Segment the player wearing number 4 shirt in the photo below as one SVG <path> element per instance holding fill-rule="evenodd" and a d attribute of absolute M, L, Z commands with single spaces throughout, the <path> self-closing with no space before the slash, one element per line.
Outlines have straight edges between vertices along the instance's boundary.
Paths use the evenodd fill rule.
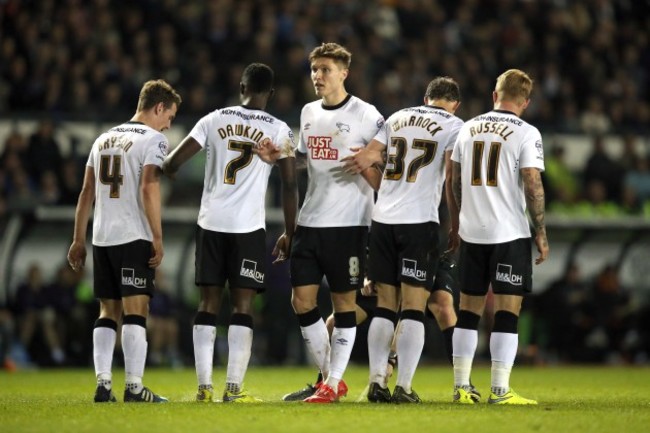
<path fill-rule="evenodd" d="M 383 151 L 386 151 L 386 165 L 372 217 L 368 278 L 374 281 L 378 296 L 377 305 L 368 333 L 368 344 L 370 368 L 369 402 L 419 403 L 420 399 L 411 384 L 424 344 L 424 312 L 433 287 L 438 265 L 439 221 L 438 209 L 454 142 L 463 122 L 453 114 L 460 104 L 460 91 L 457 83 L 449 77 L 439 77 L 429 83 L 424 98 L 425 105 L 403 109 L 390 116 L 383 127 L 369 145 L 354 155 L 344 159 L 346 169 L 355 173 L 373 164 L 381 164 Z M 401 300 L 400 326 L 395 334 L 397 355 L 400 362 L 395 389 L 391 395 L 387 387 L 386 366 Z M 453 314 L 453 299 L 449 295 L 446 304 L 449 314 Z"/>
<path fill-rule="evenodd" d="M 494 293 L 494 325 L 489 339 L 492 360 L 491 393 L 488 404 L 537 404 L 537 402 L 520 396 L 510 388 L 509 380 L 518 345 L 518 318 L 523 296 L 532 290 L 532 265 L 531 236 L 526 214 L 527 209 L 535 231 L 535 243 L 539 252 L 536 264 L 542 263 L 547 257 L 549 250 L 544 219 L 544 192 L 540 175 L 544 168 L 543 146 L 540 131 L 520 118 L 529 103 L 533 82 L 523 71 L 513 69 L 505 72 L 498 77 L 493 95 L 494 109 L 465 123 L 459 134 L 452 155 L 452 186 L 456 209 L 460 209 L 460 257 L 459 262 L 461 295 L 458 322 L 453 336 L 454 376 L 454 402 L 475 404 L 470 394 L 469 377 L 478 339 L 477 331 L 489 285 Z"/>
<path fill-rule="evenodd" d="M 160 190 L 160 168 L 167 153 L 168 141 L 161 131 L 169 128 L 182 99 L 169 84 L 162 80 L 145 82 L 141 90 L 136 113 L 131 121 L 111 129 L 99 136 L 92 146 L 75 215 L 74 239 L 68 254 L 68 260 L 74 271 L 80 271 L 86 262 L 86 231 L 91 208 L 94 200 L 93 240 L 94 292 L 100 303 L 100 315 L 94 325 L 93 338 L 93 355 L 97 380 L 94 402 L 114 402 L 111 367 L 116 338 L 117 322 L 122 319 L 122 343 L 126 377 L 125 402 L 163 402 L 168 401 L 142 385 L 147 349 L 146 328 L 149 300 L 154 291 L 154 269 L 161 263 L 163 255 Z"/>
<path fill-rule="evenodd" d="M 304 106 L 301 114 L 299 152 L 306 160 L 309 176 L 307 193 L 299 215 L 297 228 L 292 247 L 291 258 L 292 304 L 297 315 L 305 343 L 326 381 L 317 384 L 315 393 L 303 401 L 311 403 L 332 403 L 347 394 L 347 387 L 342 379 L 347 366 L 356 335 L 356 289 L 363 286 L 364 257 L 373 199 L 372 188 L 361 177 L 345 173 L 339 161 L 346 156 L 353 153 L 353 149 L 365 146 L 375 135 L 385 121 L 375 107 L 347 93 L 344 84 L 349 70 L 351 55 L 347 49 L 335 43 L 325 43 L 310 52 L 311 77 L 318 100 Z M 317 305 L 317 295 L 323 276 L 327 278 L 331 294 L 336 324 L 330 340 L 325 323 Z M 375 169 L 369 169 L 365 175 L 380 175 Z"/>
<path fill-rule="evenodd" d="M 205 177 L 196 233 L 196 268 L 195 283 L 200 287 L 201 297 L 193 328 L 194 355 L 198 384 L 197 402 L 209 402 L 213 399 L 212 376 L 214 346 L 216 335 L 216 320 L 226 282 L 229 286 L 232 309 L 228 337 L 229 350 L 225 390 L 223 396 L 223 402 L 250 403 L 261 401 L 241 388 L 250 358 L 253 333 L 252 303 L 257 292 L 264 290 L 266 248 L 265 235 L 265 198 L 268 180 L 272 167 L 255 155 L 254 149 L 264 142 L 275 151 L 282 178 L 282 197 L 285 219 L 285 232 L 278 240 L 273 254 L 277 256 L 276 262 L 284 261 L 288 256 L 295 225 L 298 201 L 296 184 L 293 134 L 287 124 L 263 111 L 273 93 L 273 70 L 264 64 L 254 63 L 246 67 L 241 78 L 240 91 L 241 105 L 216 110 L 202 118 L 183 141 L 166 159 L 163 168 L 165 174 L 173 176 L 181 165 L 203 148 L 206 152 Z"/>

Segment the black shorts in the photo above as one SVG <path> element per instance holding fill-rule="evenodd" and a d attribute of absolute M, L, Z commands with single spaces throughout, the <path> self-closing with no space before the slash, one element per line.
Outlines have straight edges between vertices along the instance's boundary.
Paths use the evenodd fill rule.
<path fill-rule="evenodd" d="M 155 269 L 149 267 L 148 261 L 152 256 L 152 243 L 145 240 L 138 240 L 125 244 L 105 247 L 93 246 L 93 264 L 94 296 L 99 299 L 111 299 L 118 300 L 128 296 L 141 295 L 153 296 L 155 285 Z"/>
<path fill-rule="evenodd" d="M 532 263 L 531 238 L 524 238 L 499 244 L 475 244 L 461 241 L 459 262 L 460 274 L 459 280 L 461 293 L 478 296 L 486 295 L 491 283 L 493 293 L 508 295 L 523 295 L 532 291 Z"/>
<path fill-rule="evenodd" d="M 266 257 L 266 241 L 265 230 L 261 229 L 248 233 L 228 233 L 206 230 L 197 225 L 196 234 L 195 269 L 195 285 L 200 286 L 212 286 L 225 287 L 226 280 L 231 288 L 246 288 L 264 291 L 264 284 Z"/>
<path fill-rule="evenodd" d="M 363 286 L 368 229 L 364 226 L 321 228 L 298 226 L 293 238 L 290 265 L 292 286 L 296 287 L 308 285 L 320 284 L 324 275 L 326 277 L 331 292 L 345 292 L 357 290 Z"/>
<path fill-rule="evenodd" d="M 439 259 L 438 236 L 439 224 L 432 222 L 413 224 L 402 224 L 396 225 L 379 223 L 373 220 L 371 228 L 369 264 L 368 271 L 370 280 L 399 287 L 401 282 L 425 288 L 430 291 L 433 287 Z"/>

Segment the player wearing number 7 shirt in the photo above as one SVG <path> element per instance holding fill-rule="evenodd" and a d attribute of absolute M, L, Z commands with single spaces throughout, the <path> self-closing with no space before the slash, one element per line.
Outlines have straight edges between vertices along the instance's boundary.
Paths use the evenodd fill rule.
<path fill-rule="evenodd" d="M 167 402 L 165 398 L 155 394 L 142 384 L 147 350 L 146 325 L 150 297 L 154 295 L 154 282 L 155 268 L 161 263 L 163 256 L 161 217 L 160 182 L 161 166 L 167 153 L 168 141 L 161 132 L 169 128 L 182 99 L 169 84 L 162 80 L 145 82 L 141 90 L 136 113 L 130 121 L 110 129 L 95 140 L 89 155 L 82 189 L 76 209 L 73 241 L 68 253 L 68 261 L 73 270 L 79 271 L 84 267 L 86 256 L 86 232 L 91 209 L 94 201 L 93 242 L 94 295 L 100 300 L 100 314 L 94 325 L 93 336 L 93 354 L 97 383 L 94 402 L 116 402 L 112 387 L 112 364 L 118 321 L 122 321 L 122 344 L 126 377 L 125 402 Z"/>
<path fill-rule="evenodd" d="M 490 334 L 491 370 L 491 393 L 487 403 L 526 405 L 538 402 L 520 396 L 510 388 L 509 380 L 518 345 L 518 319 L 523 296 L 532 290 L 532 264 L 531 235 L 526 213 L 527 209 L 535 231 L 535 241 L 539 254 L 535 264 L 543 263 L 549 252 L 544 217 L 545 207 L 541 173 L 544 169 L 544 158 L 542 140 L 539 130 L 520 118 L 529 103 L 533 82 L 527 74 L 519 70 L 511 69 L 498 76 L 493 94 L 494 110 L 467 121 L 460 132 L 452 154 L 452 187 L 455 204 L 454 209 L 460 209 L 459 219 L 460 253 L 459 263 L 461 296 L 458 320 L 453 338 L 454 382 L 454 402 L 474 405 L 469 378 L 478 339 L 478 323 L 483 312 L 487 291 L 491 285 L 494 296 L 494 324 Z"/>
<path fill-rule="evenodd" d="M 212 373 L 217 314 L 220 310 L 222 295 L 227 281 L 233 310 L 228 331 L 229 353 L 223 402 L 252 403 L 262 401 L 243 390 L 243 382 L 251 354 L 253 331 L 252 305 L 256 293 L 264 290 L 266 246 L 265 237 L 265 198 L 268 180 L 272 167 L 254 153 L 254 148 L 270 141 L 277 153 L 282 182 L 282 199 L 285 221 L 285 231 L 278 240 L 274 252 L 278 262 L 287 259 L 294 230 L 298 203 L 296 182 L 293 133 L 286 123 L 263 111 L 273 93 L 273 70 L 264 64 L 254 63 L 247 66 L 242 75 L 240 86 L 241 105 L 216 110 L 200 119 L 180 145 L 170 153 L 163 166 L 164 173 L 173 176 L 181 165 L 203 148 L 206 152 L 205 177 L 196 233 L 195 283 L 200 289 L 201 296 L 193 328 L 193 340 L 198 387 L 197 402 L 213 401 Z"/>

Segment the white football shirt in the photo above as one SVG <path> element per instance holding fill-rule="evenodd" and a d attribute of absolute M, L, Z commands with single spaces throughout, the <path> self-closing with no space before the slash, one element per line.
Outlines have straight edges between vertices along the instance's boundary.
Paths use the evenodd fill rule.
<path fill-rule="evenodd" d="M 439 223 L 438 209 L 445 179 L 445 151 L 452 151 L 458 133 L 463 124 L 461 119 L 441 108 L 429 106 L 420 106 L 403 109 L 391 115 L 374 139 L 387 146 L 387 163 L 371 219 L 384 224 L 413 224 L 433 221 Z"/>
<path fill-rule="evenodd" d="M 342 103 L 335 106 L 323 106 L 321 100 L 309 103 L 304 106 L 301 113 L 299 151 L 307 154 L 307 161 L 309 177 L 307 192 L 298 219 L 298 225 L 310 227 L 342 227 L 370 225 L 373 200 L 373 190 L 362 176 L 346 174 L 340 159 L 353 153 L 352 148 L 365 146 L 373 138 L 384 123 L 383 117 L 373 105 L 367 103 L 356 97 L 349 95 Z"/>
<path fill-rule="evenodd" d="M 265 227 L 265 198 L 268 180 L 273 166 L 266 163 L 253 153 L 253 148 L 264 139 L 270 139 L 273 144 L 280 147 L 282 158 L 294 156 L 295 146 L 292 132 L 287 124 L 262 110 L 249 108 L 242 106 L 234 106 L 213 111 L 199 120 L 189 134 L 193 138 L 206 150 L 206 157 L 204 185 L 197 225 L 207 230 L 230 233 L 248 233 Z"/>
<path fill-rule="evenodd" d="M 485 244 L 503 243 L 522 238 L 530 238 L 531 234 L 526 214 L 526 204 L 520 168 L 537 168 L 544 171 L 544 154 L 540 131 L 511 112 L 499 110 L 494 110 L 467 121 L 461 129 L 452 154 L 452 160 L 461 164 L 461 178 L 462 190 L 459 234 L 464 241 L 472 243 Z"/>
<path fill-rule="evenodd" d="M 97 246 L 111 246 L 124 244 L 137 240 L 145 240 L 152 241 L 153 237 L 144 210 L 140 195 L 140 184 L 143 167 L 147 165 L 161 166 L 167 154 L 168 140 L 162 133 L 139 122 L 126 122 L 103 133 L 94 142 L 86 165 L 93 168 L 95 175 L 95 201 L 93 231 L 93 244 Z"/>

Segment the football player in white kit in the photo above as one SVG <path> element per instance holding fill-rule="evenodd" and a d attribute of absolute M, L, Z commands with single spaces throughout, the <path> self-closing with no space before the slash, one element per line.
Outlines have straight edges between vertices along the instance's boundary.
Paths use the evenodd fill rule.
<path fill-rule="evenodd" d="M 460 132 L 452 154 L 452 189 L 459 215 L 460 256 L 459 261 L 461 298 L 458 320 L 453 337 L 454 356 L 454 402 L 474 404 L 469 379 L 478 339 L 478 324 L 484 309 L 486 295 L 491 285 L 494 296 L 494 322 L 490 338 L 491 366 L 491 393 L 487 403 L 524 405 L 538 402 L 520 396 L 510 388 L 509 381 L 518 345 L 518 319 L 523 296 L 532 290 L 532 266 L 531 233 L 526 214 L 527 209 L 535 231 L 534 239 L 539 255 L 534 262 L 539 265 L 547 258 L 549 251 L 545 223 L 545 201 L 541 173 L 544 169 L 544 155 L 541 135 L 538 129 L 519 118 L 529 104 L 533 82 L 527 74 L 512 68 L 498 77 L 493 95 L 494 109 L 466 122 Z"/>
<path fill-rule="evenodd" d="M 326 380 L 317 384 L 315 393 L 303 401 L 311 403 L 332 403 L 347 394 L 347 387 L 342 379 L 349 360 L 356 334 L 356 290 L 363 286 L 365 251 L 373 201 L 373 190 L 362 177 L 346 173 L 340 163 L 342 158 L 353 153 L 353 148 L 363 147 L 372 139 L 384 122 L 382 115 L 371 105 L 347 93 L 344 82 L 348 75 L 351 58 L 350 51 L 335 43 L 324 43 L 310 52 L 311 77 L 318 100 L 305 105 L 301 111 L 299 153 L 306 156 L 309 179 L 307 193 L 299 215 L 291 252 L 292 305 L 297 315 L 303 336 L 309 352 Z M 330 340 L 326 326 L 317 304 L 317 294 L 324 275 L 328 281 L 336 323 Z M 379 175 L 377 170 L 369 169 L 366 174 Z"/>
<path fill-rule="evenodd" d="M 253 330 L 252 308 L 255 295 L 264 289 L 266 251 L 265 230 L 265 197 L 272 166 L 255 155 L 254 150 L 260 143 L 272 142 L 277 154 L 282 182 L 282 198 L 285 220 L 285 231 L 277 241 L 274 253 L 280 262 L 287 259 L 294 231 L 298 200 L 296 181 L 293 133 L 286 123 L 265 112 L 265 108 L 274 91 L 273 86 L 274 73 L 266 64 L 252 63 L 246 67 L 242 75 L 240 86 L 241 105 L 216 110 L 202 118 L 178 147 L 171 152 L 163 166 L 164 173 L 172 178 L 181 165 L 204 148 L 206 152 L 205 178 L 196 234 L 196 264 L 195 284 L 200 287 L 201 297 L 193 328 L 195 363 L 198 382 L 197 402 L 210 402 L 213 398 L 212 376 L 217 314 L 220 310 L 222 295 L 227 281 L 229 286 L 232 311 L 228 332 L 229 353 L 223 402 L 252 403 L 262 401 L 248 393 L 242 388 L 251 353 Z"/>
<path fill-rule="evenodd" d="M 94 201 L 93 240 L 94 292 L 100 303 L 100 314 L 94 326 L 93 337 L 93 355 L 97 381 L 94 402 L 114 402 L 111 367 L 116 337 L 117 324 L 123 313 L 122 339 L 126 379 L 124 402 L 167 402 L 165 398 L 157 395 L 142 385 L 147 349 L 146 328 L 149 300 L 154 292 L 155 268 L 161 263 L 163 256 L 161 217 L 160 182 L 161 167 L 167 153 L 168 141 L 161 131 L 169 128 L 182 99 L 169 84 L 162 80 L 146 81 L 141 90 L 136 113 L 130 121 L 109 130 L 98 137 L 92 146 L 76 210 L 73 242 L 68 253 L 69 264 L 77 272 L 84 267 L 86 255 L 86 232 L 91 209 Z"/>
<path fill-rule="evenodd" d="M 453 114 L 460 105 L 460 91 L 457 83 L 449 77 L 438 77 L 428 84 L 424 98 L 424 105 L 402 109 L 389 117 L 385 125 L 370 144 L 348 160 L 346 167 L 354 172 L 382 162 L 382 154 L 386 151 L 386 165 L 372 217 L 368 278 L 374 282 L 378 297 L 373 319 L 368 330 L 368 342 L 370 369 L 368 400 L 372 402 L 417 403 L 421 400 L 410 386 L 424 345 L 424 314 L 433 288 L 438 265 L 439 221 L 438 209 L 446 176 L 450 171 L 450 158 L 457 135 L 464 122 Z M 401 308 L 399 326 L 395 335 L 397 354 L 400 364 L 392 397 L 387 387 L 386 365 L 397 320 L 398 308 Z M 453 311 L 453 298 L 447 295 L 447 308 Z"/>

